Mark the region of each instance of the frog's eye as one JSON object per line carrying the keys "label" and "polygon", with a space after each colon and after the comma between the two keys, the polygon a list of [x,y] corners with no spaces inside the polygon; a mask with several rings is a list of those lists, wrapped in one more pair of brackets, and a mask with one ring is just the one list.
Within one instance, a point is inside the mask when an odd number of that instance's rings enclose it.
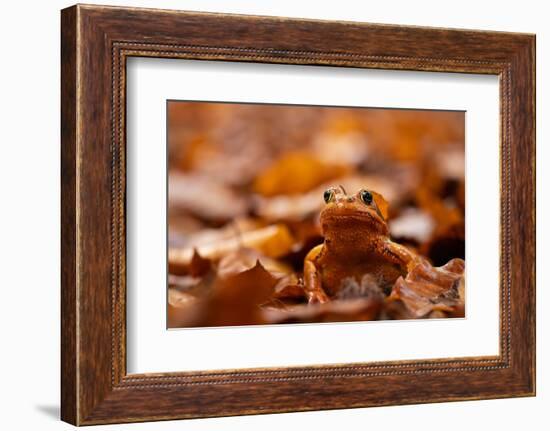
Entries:
{"label": "frog's eye", "polygon": [[330,189],[326,189],[323,195],[323,197],[325,202],[327,203],[331,202],[334,198],[334,190]]}
{"label": "frog's eye", "polygon": [[373,201],[373,197],[372,193],[367,190],[362,190],[360,193],[360,197],[363,202],[367,205],[370,205]]}

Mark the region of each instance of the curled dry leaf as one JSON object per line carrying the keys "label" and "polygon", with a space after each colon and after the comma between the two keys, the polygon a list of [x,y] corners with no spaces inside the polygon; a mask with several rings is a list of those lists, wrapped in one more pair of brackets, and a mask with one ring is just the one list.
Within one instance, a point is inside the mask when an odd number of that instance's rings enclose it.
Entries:
{"label": "curled dry leaf", "polygon": [[[442,314],[455,317],[463,317],[464,307],[464,291],[463,287],[464,269],[464,260],[456,258],[441,267],[433,267],[427,260],[421,260],[407,275],[405,279],[401,277],[397,280],[388,299],[389,311],[396,318],[395,313],[405,313],[398,318],[405,318],[409,316],[416,318],[429,317],[432,312],[438,315]],[[401,302],[401,304],[392,304],[392,302]]]}
{"label": "curled dry leaf", "polygon": [[296,301],[305,302],[306,298],[305,293],[303,286],[295,273],[290,273],[280,278],[277,284],[274,289],[273,298],[279,300],[291,300],[294,302]]}

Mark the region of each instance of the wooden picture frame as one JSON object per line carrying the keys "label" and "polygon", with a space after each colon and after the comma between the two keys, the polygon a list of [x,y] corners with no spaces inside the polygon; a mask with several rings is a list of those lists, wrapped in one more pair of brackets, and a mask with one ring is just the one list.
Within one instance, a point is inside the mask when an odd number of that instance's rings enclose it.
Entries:
{"label": "wooden picture frame", "polygon": [[[535,35],[386,25],[78,5],[62,11],[61,42],[62,73],[61,220],[62,233],[61,418],[76,425],[360,407],[535,395]],[[498,75],[500,79],[501,161],[501,204],[500,354],[496,356],[280,368],[128,375],[126,371],[125,270],[125,64],[131,56],[313,65],[402,70],[454,72]]]}

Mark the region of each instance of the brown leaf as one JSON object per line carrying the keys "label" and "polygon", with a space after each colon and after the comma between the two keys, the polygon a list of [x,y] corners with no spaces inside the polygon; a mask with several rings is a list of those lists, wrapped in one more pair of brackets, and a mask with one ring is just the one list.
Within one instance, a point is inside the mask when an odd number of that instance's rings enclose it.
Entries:
{"label": "brown leaf", "polygon": [[366,299],[361,298],[350,300],[335,300],[327,303],[314,305],[308,304],[293,306],[281,309],[273,308],[266,308],[264,311],[264,316],[268,323],[311,323],[334,322],[342,322],[363,321],[376,320],[381,309],[383,303],[380,299],[370,298]]}
{"label": "brown leaf", "polygon": [[242,248],[228,254],[220,259],[217,269],[218,276],[223,278],[228,276],[237,274],[253,268],[258,262],[272,275],[277,278],[280,278],[292,272],[291,268],[277,260],[268,257],[251,248],[242,247]]}
{"label": "brown leaf", "polygon": [[293,273],[286,275],[279,279],[272,295],[269,300],[261,305],[263,309],[285,309],[289,306],[300,304],[307,304],[307,299],[303,284],[296,274]]}
{"label": "brown leaf", "polygon": [[211,269],[212,265],[210,260],[203,258],[194,247],[191,259],[187,261],[177,260],[168,260],[168,273],[181,276],[185,275],[189,275],[192,277],[199,277],[204,275]]}
{"label": "brown leaf", "polygon": [[191,294],[182,292],[175,289],[169,288],[168,291],[167,318],[167,324],[168,328],[174,328],[194,326],[199,320],[203,310],[201,299]]}
{"label": "brown leaf", "polygon": [[[457,317],[464,311],[464,296],[461,287],[464,271],[464,261],[460,259],[453,259],[442,267],[434,267],[425,260],[421,260],[409,273],[405,279],[401,277],[397,280],[388,299],[388,309],[392,318],[405,318],[409,315],[415,318],[428,317],[431,313],[438,312]],[[397,306],[391,302],[401,302],[405,307]]]}
{"label": "brown leaf", "polygon": [[[287,254],[291,249],[294,243],[294,240],[288,228],[282,224],[275,224],[243,233],[235,236],[210,243],[196,246],[196,250],[202,257],[212,260],[217,260],[230,253],[237,251],[243,247],[252,248],[266,256],[276,258]],[[181,265],[185,266],[189,264],[193,256],[195,249],[190,247],[180,248],[173,247],[169,249],[168,257],[170,265],[176,266]]]}
{"label": "brown leaf", "polygon": [[210,260],[202,258],[195,248],[194,251],[189,267],[189,274],[193,277],[198,277],[203,275],[207,273],[211,268],[211,264]]}
{"label": "brown leaf", "polygon": [[279,279],[277,284],[274,289],[273,297],[280,300],[282,299],[305,300],[306,298],[304,288],[300,281],[295,273],[291,273],[286,275]]}
{"label": "brown leaf", "polygon": [[227,326],[261,324],[265,322],[261,312],[260,305],[269,299],[278,280],[264,269],[259,260],[254,267],[241,273],[223,278],[218,278],[215,282],[211,294],[206,300],[203,308],[204,312],[196,326]]}

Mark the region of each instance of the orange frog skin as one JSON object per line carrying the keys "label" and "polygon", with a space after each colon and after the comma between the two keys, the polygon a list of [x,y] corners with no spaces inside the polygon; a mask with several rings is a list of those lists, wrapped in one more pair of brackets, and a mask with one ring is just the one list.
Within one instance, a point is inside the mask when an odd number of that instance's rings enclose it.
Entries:
{"label": "orange frog skin", "polygon": [[375,192],[365,189],[359,190],[356,194],[348,196],[342,186],[326,190],[324,194],[326,205],[320,215],[320,220],[324,243],[315,247],[307,254],[304,264],[304,287],[309,303],[326,303],[343,288],[343,279],[354,278],[359,284],[365,275],[369,275],[386,294],[390,293],[395,282],[399,276],[405,277],[416,256],[405,247],[390,240],[388,227],[386,222],[387,214],[387,204],[383,197]]}

